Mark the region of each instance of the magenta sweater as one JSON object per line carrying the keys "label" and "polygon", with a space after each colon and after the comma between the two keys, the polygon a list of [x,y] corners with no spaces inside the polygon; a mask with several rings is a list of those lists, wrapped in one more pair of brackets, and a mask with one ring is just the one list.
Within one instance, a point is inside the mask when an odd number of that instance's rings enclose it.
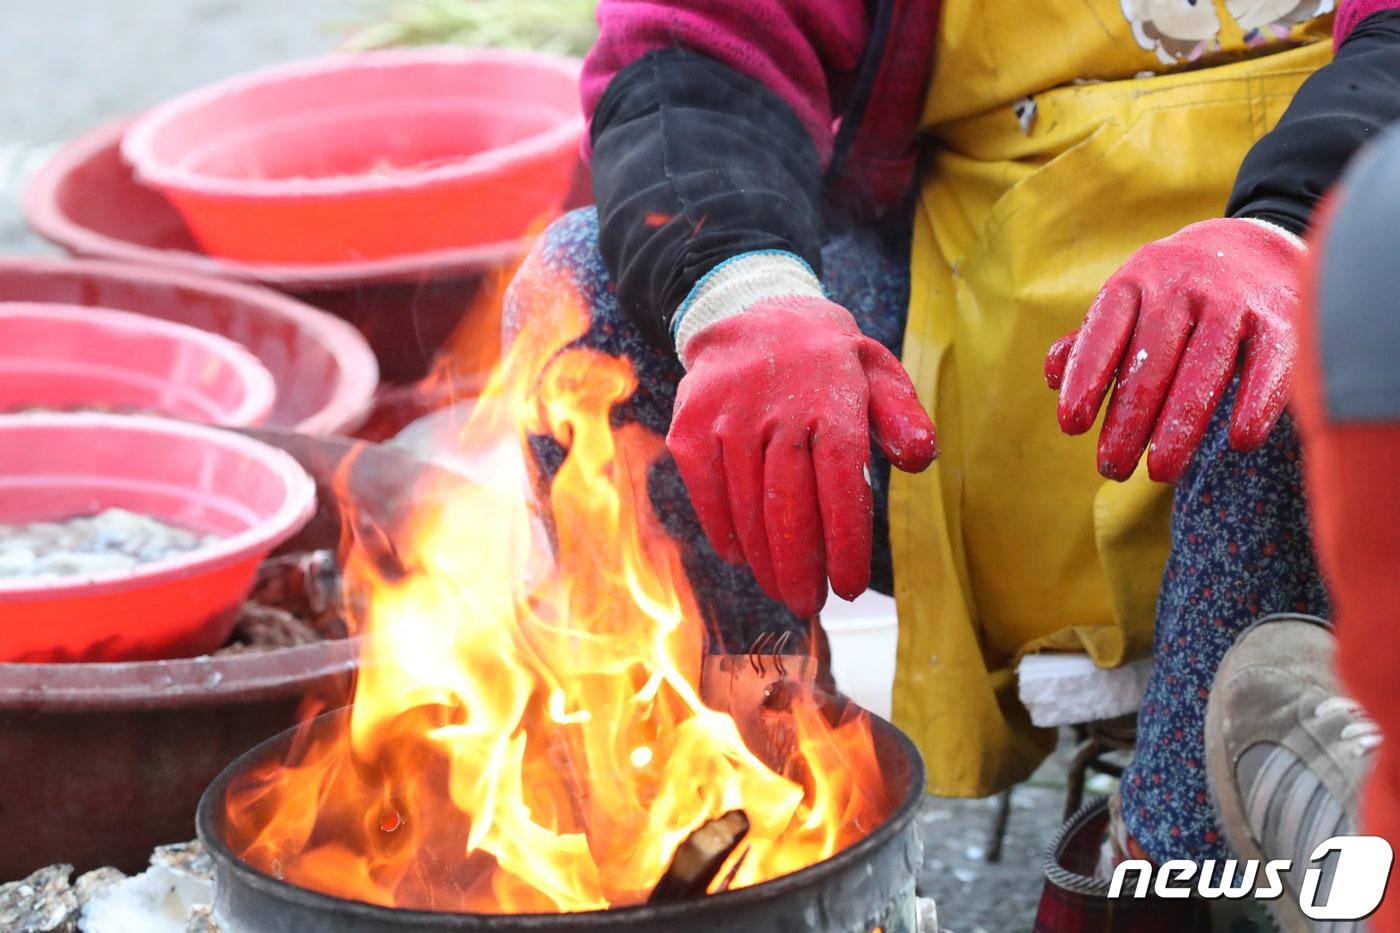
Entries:
{"label": "magenta sweater", "polygon": [[[808,130],[823,161],[831,156],[834,120],[844,109],[851,84],[871,36],[870,13],[864,0],[601,0],[598,10],[600,37],[586,60],[582,86],[584,106],[589,118],[614,75],[649,51],[678,46],[703,54],[763,83],[788,103]],[[869,181],[876,198],[889,204],[903,195],[914,168],[917,126],[929,79],[938,0],[897,0],[887,45],[871,100],[850,159],[853,169]]]}

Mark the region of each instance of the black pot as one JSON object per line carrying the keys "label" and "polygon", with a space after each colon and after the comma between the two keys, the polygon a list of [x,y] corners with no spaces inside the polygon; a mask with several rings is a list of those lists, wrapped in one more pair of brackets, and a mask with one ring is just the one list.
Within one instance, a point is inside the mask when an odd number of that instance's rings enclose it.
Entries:
{"label": "black pot", "polygon": [[[296,729],[267,741],[235,761],[210,786],[199,803],[197,829],[215,864],[215,919],[223,929],[245,933],[400,933],[451,930],[535,933],[546,931],[629,931],[783,933],[803,931],[915,933],[915,880],[922,858],[922,845],[914,820],[924,792],[926,770],[912,741],[885,721],[872,717],[875,748],[890,799],[900,801],[890,817],[870,835],[829,859],[798,872],[754,886],[684,902],[572,913],[493,915],[399,910],[336,897],[289,884],[261,872],[234,856],[226,841],[226,791],[231,781],[274,760],[283,760]],[[310,728],[333,729],[349,707],[321,716]]]}

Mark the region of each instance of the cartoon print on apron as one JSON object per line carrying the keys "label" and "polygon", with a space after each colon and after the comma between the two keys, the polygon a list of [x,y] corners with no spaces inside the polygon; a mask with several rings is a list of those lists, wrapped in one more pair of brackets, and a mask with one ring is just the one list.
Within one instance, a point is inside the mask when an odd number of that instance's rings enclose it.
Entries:
{"label": "cartoon print on apron", "polygon": [[[1221,17],[1213,4],[1207,0],[1121,0],[1123,14],[1131,25],[1134,38],[1142,48],[1155,53],[1162,64],[1169,65],[1193,62],[1208,54],[1220,52],[1223,46]],[[1225,0],[1225,8],[1231,21],[1241,31],[1243,43],[1250,47],[1263,47],[1271,42],[1290,39],[1294,27],[1334,11],[1334,0]]]}

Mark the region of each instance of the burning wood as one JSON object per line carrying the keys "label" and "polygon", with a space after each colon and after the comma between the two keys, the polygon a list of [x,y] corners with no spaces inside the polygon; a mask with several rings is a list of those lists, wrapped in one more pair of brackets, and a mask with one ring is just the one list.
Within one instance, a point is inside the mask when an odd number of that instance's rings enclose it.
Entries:
{"label": "burning wood", "polygon": [[739,846],[749,831],[749,820],[742,810],[734,810],[712,820],[690,834],[677,850],[668,868],[651,893],[647,903],[654,904],[685,900],[704,896],[726,862]]}
{"label": "burning wood", "polygon": [[[304,888],[376,905],[469,913],[568,912],[635,904],[709,887],[722,872],[734,887],[753,885],[829,858],[857,840],[890,811],[867,718],[853,717],[835,726],[804,691],[786,704],[782,755],[755,755],[731,712],[761,710],[763,695],[736,681],[726,702],[710,706],[699,694],[705,635],[677,548],[651,510],[645,480],[665,441],[637,424],[614,427],[610,415],[637,386],[628,362],[574,344],[590,322],[562,287],[540,288],[546,274],[536,269],[521,299],[556,303],[556,312],[526,315],[527,326],[460,432],[463,443],[487,451],[544,438],[564,452],[546,478],[499,471],[425,504],[407,531],[393,535],[358,521],[344,567],[353,630],[363,634],[361,671],[350,713],[302,733],[281,765],[253,768],[228,786],[222,830],[231,849],[254,868]],[[784,679],[810,680],[808,660],[773,646]]]}

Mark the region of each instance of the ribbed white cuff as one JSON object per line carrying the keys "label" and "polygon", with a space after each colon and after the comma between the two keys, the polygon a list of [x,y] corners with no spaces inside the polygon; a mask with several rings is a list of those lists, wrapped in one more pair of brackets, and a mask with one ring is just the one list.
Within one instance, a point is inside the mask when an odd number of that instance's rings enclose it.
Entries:
{"label": "ribbed white cuff", "polygon": [[725,261],[711,270],[697,283],[673,317],[672,330],[678,354],[684,364],[686,345],[693,336],[709,325],[740,313],[759,301],[782,297],[809,297],[821,299],[825,297],[820,281],[808,264],[795,254],[777,250],[766,250],[745,253]]}
{"label": "ribbed white cuff", "polygon": [[1306,252],[1308,247],[1305,241],[1290,231],[1277,225],[1260,218],[1246,217],[1241,219],[1277,234],[1281,236],[1301,251]]}

